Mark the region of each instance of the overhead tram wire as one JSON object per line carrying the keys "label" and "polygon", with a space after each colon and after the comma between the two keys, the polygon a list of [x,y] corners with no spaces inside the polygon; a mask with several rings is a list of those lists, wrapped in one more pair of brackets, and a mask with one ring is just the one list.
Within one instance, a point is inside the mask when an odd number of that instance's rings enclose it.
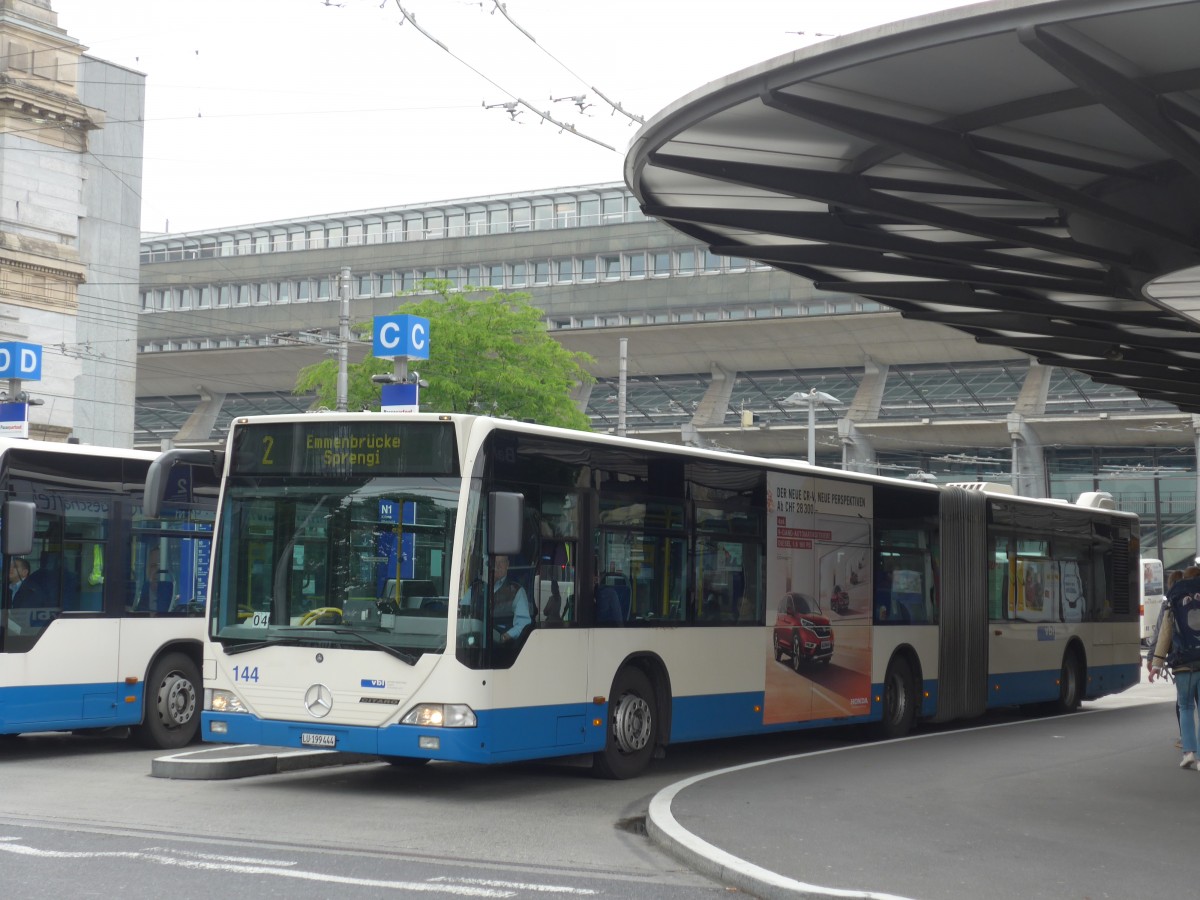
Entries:
{"label": "overhead tram wire", "polygon": [[439,47],[454,59],[513,100],[530,110],[542,119],[560,128],[560,133],[564,131],[615,152],[616,148],[580,131],[572,125],[554,119],[548,112],[537,109],[528,102],[508,90],[451,50],[447,45],[435,37],[418,24],[414,16],[401,5],[400,0],[394,0],[396,6],[403,18],[401,24],[408,22],[423,36]]}
{"label": "overhead tram wire", "polygon": [[[588,81],[547,49],[527,30],[518,23],[509,15],[505,3],[493,0],[494,7],[490,14],[494,15],[498,10],[502,17],[536,46],[542,52],[581,83],[587,85]],[[619,102],[612,101],[595,86],[589,86],[590,90],[594,92],[611,108],[613,113],[620,113],[633,123],[642,124],[646,123],[644,117],[627,112]]]}

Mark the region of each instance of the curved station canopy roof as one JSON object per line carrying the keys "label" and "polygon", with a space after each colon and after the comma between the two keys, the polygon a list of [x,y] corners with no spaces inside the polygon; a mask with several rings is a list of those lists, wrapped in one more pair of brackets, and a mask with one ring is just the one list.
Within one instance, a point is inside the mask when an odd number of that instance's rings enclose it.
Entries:
{"label": "curved station canopy roof", "polygon": [[684,97],[655,117],[637,135],[626,159],[626,180],[647,212],[725,254],[754,258],[814,281],[819,288],[873,298],[915,319],[933,320],[969,333],[979,342],[1023,351],[1045,364],[1070,368],[1191,412],[1200,412],[1200,3],[1161,0],[1016,1],[973,5],[823,42],[732,75]]}

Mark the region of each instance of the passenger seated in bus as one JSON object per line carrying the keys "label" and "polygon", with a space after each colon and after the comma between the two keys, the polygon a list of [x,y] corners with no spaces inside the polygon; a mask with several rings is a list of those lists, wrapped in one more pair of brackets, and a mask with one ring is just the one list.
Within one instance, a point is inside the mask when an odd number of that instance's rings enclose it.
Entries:
{"label": "passenger seated in bus", "polygon": [[542,613],[542,620],[545,625],[552,626],[558,626],[563,624],[562,607],[562,600],[559,585],[557,579],[551,579],[550,596],[546,601]]}
{"label": "passenger seated in bus", "polygon": [[55,599],[57,588],[56,560],[53,554],[44,554],[42,566],[31,573],[29,563],[25,560],[20,560],[25,574],[18,589],[14,594],[12,601],[12,608],[48,608],[57,606]]}
{"label": "passenger seated in bus", "polygon": [[9,594],[10,598],[16,595],[22,586],[29,573],[30,569],[28,561],[20,557],[15,557],[11,560],[8,572],[8,580]]}
{"label": "passenger seated in bus", "polygon": [[42,593],[36,584],[29,581],[30,566],[27,560],[17,556],[11,560],[8,576],[9,588],[12,608],[31,608],[47,606]]}

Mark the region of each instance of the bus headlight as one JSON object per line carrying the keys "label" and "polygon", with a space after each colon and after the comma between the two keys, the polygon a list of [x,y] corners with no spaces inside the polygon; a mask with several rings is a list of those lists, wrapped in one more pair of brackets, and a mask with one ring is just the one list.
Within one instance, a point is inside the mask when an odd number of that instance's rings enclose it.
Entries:
{"label": "bus headlight", "polygon": [[472,709],[464,704],[444,704],[424,703],[413,708],[401,719],[401,724],[429,727],[462,728],[477,727],[477,719]]}
{"label": "bus headlight", "polygon": [[222,713],[247,713],[248,709],[237,695],[232,692],[218,689],[207,689],[205,707],[210,711]]}

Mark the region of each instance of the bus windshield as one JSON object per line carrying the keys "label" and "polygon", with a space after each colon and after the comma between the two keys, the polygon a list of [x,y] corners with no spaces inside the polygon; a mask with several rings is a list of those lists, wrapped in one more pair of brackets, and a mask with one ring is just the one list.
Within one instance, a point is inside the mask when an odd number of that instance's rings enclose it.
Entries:
{"label": "bus windshield", "polygon": [[446,645],[450,564],[460,479],[451,477],[266,478],[234,475],[227,483],[213,573],[210,634],[233,650],[275,642],[392,649],[410,654],[441,651]]}

